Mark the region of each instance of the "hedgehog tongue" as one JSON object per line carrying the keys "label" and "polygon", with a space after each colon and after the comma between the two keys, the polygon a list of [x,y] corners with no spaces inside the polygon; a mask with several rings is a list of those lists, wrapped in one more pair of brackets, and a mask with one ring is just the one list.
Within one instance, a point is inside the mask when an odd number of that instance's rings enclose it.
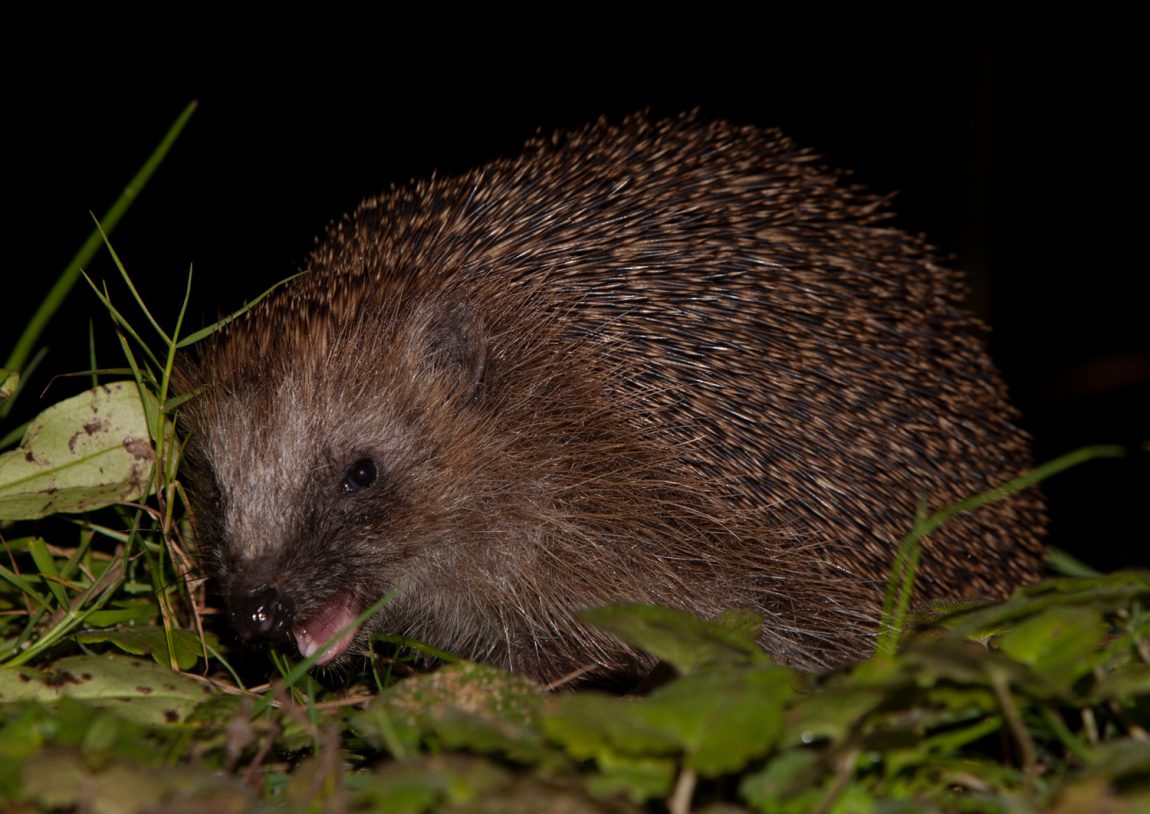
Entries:
{"label": "hedgehog tongue", "polygon": [[[294,626],[292,631],[301,654],[305,658],[310,657],[318,651],[323,651],[316,665],[324,665],[333,661],[345,652],[351,643],[357,631],[356,627],[350,627],[354,621],[357,614],[344,598],[337,597],[304,623]],[[336,638],[344,628],[350,628]]]}

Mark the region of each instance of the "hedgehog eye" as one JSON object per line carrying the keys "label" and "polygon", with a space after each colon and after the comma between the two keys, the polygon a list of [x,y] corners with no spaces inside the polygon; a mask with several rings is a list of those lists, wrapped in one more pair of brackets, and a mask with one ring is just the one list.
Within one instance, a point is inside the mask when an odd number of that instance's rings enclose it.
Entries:
{"label": "hedgehog eye", "polygon": [[351,493],[363,490],[373,485],[378,477],[378,469],[376,464],[373,460],[366,458],[357,461],[349,468],[341,485],[342,492]]}

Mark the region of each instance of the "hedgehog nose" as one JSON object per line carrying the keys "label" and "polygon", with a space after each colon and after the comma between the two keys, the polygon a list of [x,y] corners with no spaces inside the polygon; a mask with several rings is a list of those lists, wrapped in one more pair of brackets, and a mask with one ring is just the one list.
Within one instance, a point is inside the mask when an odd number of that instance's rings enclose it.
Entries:
{"label": "hedgehog nose", "polygon": [[275,638],[285,633],[292,626],[294,615],[294,604],[286,597],[282,596],[274,586],[269,585],[234,595],[230,603],[230,613],[234,627],[242,638],[246,641]]}

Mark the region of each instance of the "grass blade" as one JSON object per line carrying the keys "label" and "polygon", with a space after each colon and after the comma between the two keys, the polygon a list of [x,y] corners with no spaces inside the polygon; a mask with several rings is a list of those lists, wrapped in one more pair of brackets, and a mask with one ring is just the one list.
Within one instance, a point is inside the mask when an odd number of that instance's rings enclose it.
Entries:
{"label": "grass blade", "polygon": [[104,244],[102,232],[110,235],[164,159],[194,112],[197,103],[193,101],[185,108],[148,159],[124,189],[59,277],[29,321],[4,365],[6,368],[18,370],[22,368],[49,322],[77,281],[84,267],[88,265]]}

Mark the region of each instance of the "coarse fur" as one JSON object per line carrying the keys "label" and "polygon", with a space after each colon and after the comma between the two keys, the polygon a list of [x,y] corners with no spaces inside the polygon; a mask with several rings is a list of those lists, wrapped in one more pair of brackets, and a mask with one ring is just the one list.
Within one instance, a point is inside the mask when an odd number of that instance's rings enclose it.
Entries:
{"label": "coarse fur", "polygon": [[[822,668],[864,655],[871,646],[893,551],[912,526],[920,499],[936,509],[1012,478],[1030,465],[1026,441],[980,339],[981,328],[962,308],[960,278],[936,263],[925,243],[887,225],[886,202],[847,185],[777,132],[683,118],[656,123],[637,117],[532,141],[519,158],[495,162],[458,178],[421,182],[369,200],[329,230],[302,276],[218,334],[181,374],[183,386],[206,388],[184,408],[198,536],[243,632],[256,636],[327,633],[389,592],[396,596],[359,632],[324,658],[363,650],[372,631],[405,634],[461,655],[498,664],[547,680],[590,666],[601,676],[643,668],[644,659],[575,619],[579,609],[622,600],[665,604],[711,616],[732,607],[763,613],[762,644],[774,657],[802,668]],[[1000,596],[1038,575],[1044,519],[1041,498],[1032,490],[954,520],[926,541],[916,597]]]}

